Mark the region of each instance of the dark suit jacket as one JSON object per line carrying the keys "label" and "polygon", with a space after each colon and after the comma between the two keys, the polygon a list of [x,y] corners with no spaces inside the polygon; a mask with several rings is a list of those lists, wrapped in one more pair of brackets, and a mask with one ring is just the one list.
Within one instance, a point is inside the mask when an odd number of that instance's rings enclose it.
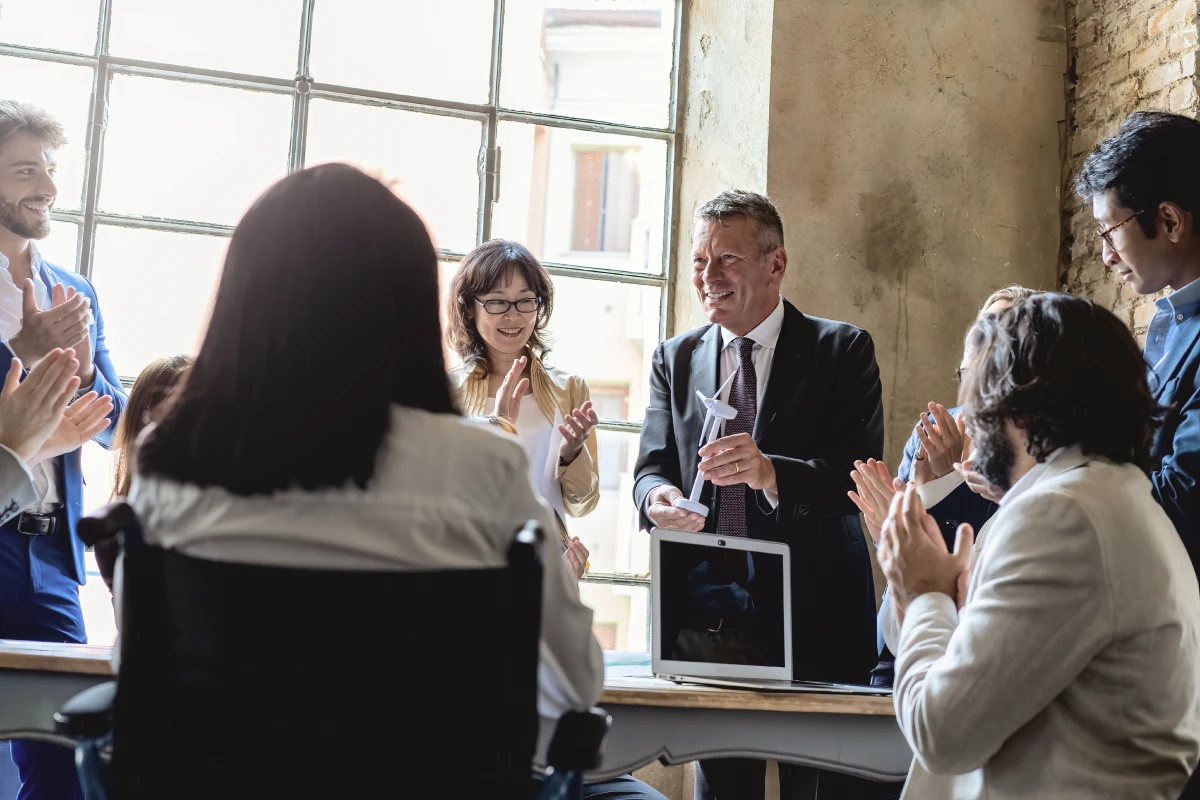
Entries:
{"label": "dark suit jacket", "polygon": [[1152,450],[1151,480],[1156,498],[1173,522],[1187,549],[1194,566],[1200,574],[1200,387],[1197,382],[1200,362],[1200,320],[1193,319],[1188,329],[1181,330],[1170,351],[1151,374],[1151,388],[1155,389],[1158,401],[1168,407],[1164,423],[1156,434]]}
{"label": "dark suit jacket", "polygon": [[[847,324],[805,316],[785,300],[785,315],[765,393],[754,424],[753,438],[775,466],[780,503],[774,511],[758,491],[747,497],[748,530],[751,538],[788,543],[791,555],[794,674],[795,678],[866,683],[875,661],[875,601],[870,558],[855,505],[847,498],[855,459],[882,458],[884,429],[879,373],[870,334]],[[646,411],[635,474],[634,499],[644,528],[653,527],[645,512],[648,492],[667,483],[687,493],[695,476],[703,411],[695,391],[711,396],[717,390],[721,344],[720,327],[711,324],[661,343],[655,352],[650,379],[650,403]],[[701,499],[711,508],[705,530],[715,531],[717,515],[711,483]]]}

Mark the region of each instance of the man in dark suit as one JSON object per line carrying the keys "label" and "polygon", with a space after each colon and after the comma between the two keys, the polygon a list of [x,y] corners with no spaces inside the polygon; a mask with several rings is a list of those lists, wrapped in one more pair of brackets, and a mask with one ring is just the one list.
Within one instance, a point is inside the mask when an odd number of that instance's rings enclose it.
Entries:
{"label": "man in dark suit", "polygon": [[[855,507],[848,497],[854,460],[882,455],[883,421],[880,378],[870,334],[849,324],[808,317],[779,295],[788,260],[779,213],[766,196],[729,190],[698,209],[693,242],[692,281],[710,324],[662,343],[654,355],[633,494],[643,525],[785,542],[791,551],[794,676],[798,679],[866,683],[875,661],[875,600],[870,557]],[[780,766],[781,797],[814,798],[819,782],[822,797],[850,798],[886,796],[885,786],[813,769]],[[698,797],[762,797],[764,763],[741,759],[701,761]],[[704,411],[696,397],[697,390],[710,397],[732,377],[724,400],[739,411],[713,444],[699,448]],[[701,500],[711,509],[707,517],[673,506],[699,470],[707,483]]]}
{"label": "man in dark suit", "polygon": [[1152,389],[1167,411],[1153,445],[1151,478],[1156,497],[1182,537],[1193,564],[1200,571],[1200,334],[1200,160],[1200,122],[1184,116],[1155,111],[1130,114],[1113,137],[1097,145],[1084,162],[1075,184],[1078,195],[1093,206],[1104,263],[1116,271],[1118,280],[1129,285],[1139,294],[1154,294],[1170,286],[1174,292],[1156,301],[1157,310],[1149,325],[1144,350]]}

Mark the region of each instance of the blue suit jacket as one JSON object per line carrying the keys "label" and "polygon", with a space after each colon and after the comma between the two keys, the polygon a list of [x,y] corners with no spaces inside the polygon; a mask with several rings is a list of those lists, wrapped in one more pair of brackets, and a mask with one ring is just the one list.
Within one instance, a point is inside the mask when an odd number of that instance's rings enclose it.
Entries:
{"label": "blue suit jacket", "polygon": [[[86,295],[90,300],[94,320],[90,328],[90,334],[94,349],[95,378],[92,390],[112,398],[114,407],[109,417],[111,425],[95,440],[107,448],[111,442],[114,429],[127,400],[109,356],[105,340],[103,319],[94,289],[90,282],[79,274],[48,263],[42,259],[35,258],[34,268],[36,276],[48,287],[60,283]],[[83,476],[80,449],[55,459],[55,471],[58,478],[69,523],[69,535],[74,579],[81,585],[85,582],[84,546],[76,534],[76,525],[83,511]],[[0,347],[0,381],[6,376],[14,357],[8,347]]]}
{"label": "blue suit jacket", "polygon": [[1200,389],[1197,384],[1197,374],[1200,367],[1200,318],[1193,318],[1189,326],[1180,330],[1168,353],[1151,372],[1151,385],[1159,402],[1168,407],[1164,423],[1156,434],[1152,449],[1151,479],[1155,496],[1174,524],[1188,551],[1194,566],[1200,574],[1200,451]]}

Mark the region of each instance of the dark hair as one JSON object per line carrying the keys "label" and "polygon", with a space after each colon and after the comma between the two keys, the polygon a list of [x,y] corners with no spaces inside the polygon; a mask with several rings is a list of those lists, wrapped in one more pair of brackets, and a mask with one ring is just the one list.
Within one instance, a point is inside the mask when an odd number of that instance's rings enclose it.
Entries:
{"label": "dark hair", "polygon": [[11,138],[20,133],[30,133],[52,150],[61,150],[67,145],[68,141],[61,123],[47,111],[30,103],[8,99],[0,99],[0,148]]}
{"label": "dark hair", "polygon": [[740,190],[727,190],[706,202],[696,211],[694,217],[697,221],[702,220],[722,222],[732,217],[743,217],[756,223],[758,248],[762,254],[767,254],[784,245],[784,235],[782,219],[775,205],[767,196],[757,193]]}
{"label": "dark hair", "polygon": [[345,164],[327,164],[301,171],[276,183],[249,208],[232,236],[207,333],[193,369],[162,423],[147,435],[138,457],[138,472],[203,486],[221,486],[238,495],[267,494],[278,490],[367,485],[375,471],[378,450],[389,430],[392,405],[455,414],[441,351],[436,253],[424,225],[415,212],[378,181]]}
{"label": "dark hair", "polygon": [[475,298],[493,291],[513,274],[522,276],[531,290],[542,300],[528,344],[534,355],[543,360],[550,351],[545,331],[553,311],[553,284],[548,273],[535,256],[522,244],[504,239],[494,239],[481,244],[464,256],[452,280],[446,300],[447,338],[449,345],[468,367],[482,366],[486,376],[490,370],[486,346],[475,325],[475,315],[481,312],[475,302]]}
{"label": "dark hair", "polygon": [[[1157,209],[1162,202],[1176,202],[1185,212],[1200,213],[1200,122],[1186,116],[1159,111],[1138,111],[1125,118],[1114,136],[1096,145],[1087,157],[1075,181],[1075,191],[1082,200],[1088,201],[1097,194],[1113,189],[1120,205],[1137,213],[1137,220],[1148,239],[1157,235]],[[1200,230],[1193,226],[1193,233],[1200,234]]]}
{"label": "dark hair", "polygon": [[132,450],[142,430],[157,416],[162,416],[162,404],[178,386],[185,374],[196,361],[191,355],[176,355],[155,360],[146,366],[138,376],[134,383],[113,436],[112,448],[116,455],[114,474],[113,498],[128,496],[132,475]]}
{"label": "dark hair", "polygon": [[1152,438],[1163,412],[1148,387],[1142,354],[1130,331],[1116,316],[1086,298],[1060,293],[1039,293],[1019,302],[1000,316],[982,316],[971,331],[967,348],[974,354],[963,384],[961,400],[968,425],[1001,426],[1007,418],[1025,431],[1028,453],[1040,462],[1060,447],[1079,445],[1084,453],[1103,456],[1117,463],[1132,463],[1147,469]]}

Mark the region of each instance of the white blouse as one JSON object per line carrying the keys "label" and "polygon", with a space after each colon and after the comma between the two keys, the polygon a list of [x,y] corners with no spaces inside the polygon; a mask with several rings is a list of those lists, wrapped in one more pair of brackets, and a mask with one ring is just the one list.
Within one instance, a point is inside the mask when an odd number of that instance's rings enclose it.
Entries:
{"label": "white blouse", "polygon": [[544,580],[539,673],[539,714],[553,718],[570,709],[584,710],[598,701],[604,676],[601,651],[591,631],[593,612],[581,603],[577,584],[564,565],[552,513],[532,493],[526,456],[518,442],[489,428],[457,417],[395,406],[390,431],[381,449],[375,474],[367,490],[349,487],[308,492],[293,489],[268,496],[239,496],[217,487],[202,488],[152,477],[136,476],[128,499],[141,520],[148,542],[210,560],[277,566],[356,570],[420,570],[503,566],[515,530],[530,518],[540,520],[544,530]]}

